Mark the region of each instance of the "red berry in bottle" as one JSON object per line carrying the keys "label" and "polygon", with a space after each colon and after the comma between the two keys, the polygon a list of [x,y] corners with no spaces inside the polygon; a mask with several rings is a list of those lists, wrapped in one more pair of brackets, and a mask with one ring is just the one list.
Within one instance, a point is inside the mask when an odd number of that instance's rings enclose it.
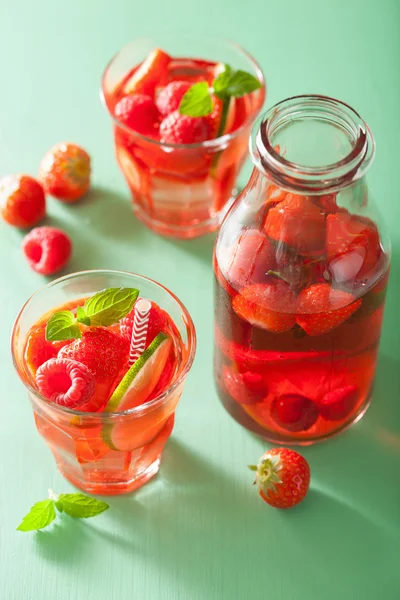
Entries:
{"label": "red berry in bottle", "polygon": [[349,416],[349,415],[356,406],[359,396],[357,387],[353,385],[348,385],[331,391],[326,394],[319,403],[319,410],[322,417],[329,421],[339,421]]}
{"label": "red berry in bottle", "polygon": [[185,81],[173,81],[160,91],[156,100],[156,104],[160,113],[164,117],[177,110],[182,99],[185,94],[192,85],[192,83]]}
{"label": "red berry in bottle", "polygon": [[354,312],[358,310],[362,303],[362,299],[356,299],[353,295],[343,291],[335,289],[328,283],[321,283],[312,285],[301,292],[298,297],[296,322],[304,329],[309,336],[317,336],[330,332],[346,321]]}
{"label": "red berry in bottle", "polygon": [[284,394],[274,399],[271,408],[271,415],[273,419],[278,425],[287,430],[293,432],[297,432],[306,431],[312,427],[317,420],[319,414],[317,405],[310,399],[299,394]]}
{"label": "red berry in bottle", "polygon": [[266,396],[268,392],[264,382],[262,376],[256,373],[249,371],[242,373],[236,371],[224,365],[223,370],[223,378],[224,384],[230,396],[240,404],[247,405],[251,405],[262,401]]}
{"label": "red berry in bottle", "polygon": [[36,180],[29,176],[25,175],[8,175],[0,178],[0,209],[1,215],[4,221],[13,226],[21,228],[25,228],[33,226],[43,219],[46,213],[46,202],[43,187]]}
{"label": "red berry in bottle", "polygon": [[292,450],[285,448],[273,448],[265,453],[260,459],[258,465],[253,465],[249,467],[256,473],[256,483],[258,487],[261,498],[270,505],[277,508],[291,508],[302,502],[308,492],[310,481],[310,469],[308,464],[304,457]]}
{"label": "red berry in bottle", "polygon": [[64,202],[69,203],[74,203],[88,192],[90,185],[91,162],[88,153],[78,145],[70,143],[62,143],[53,147],[43,158],[40,167],[39,178],[42,183],[44,188],[47,193]]}
{"label": "red berry in bottle", "polygon": [[22,243],[22,248],[25,256],[29,264],[34,271],[43,275],[51,275],[61,270],[67,263],[71,255],[72,249],[72,244],[70,239],[62,230],[52,227],[42,226],[34,229],[26,235]]}
{"label": "red berry in bottle", "polygon": [[275,249],[269,239],[262,233],[257,230],[248,229],[244,231],[234,246],[227,251],[227,264],[225,269],[229,280],[236,289],[255,283],[262,283],[268,281],[268,272],[276,268]]}
{"label": "red berry in bottle", "polygon": [[144,135],[154,135],[156,131],[155,126],[159,117],[159,112],[153,100],[150,96],[143,94],[131,94],[121,99],[116,105],[114,111],[116,118],[122,123],[128,127]]}
{"label": "red berry in bottle", "polygon": [[36,374],[36,382],[39,392],[47,399],[57,404],[71,408],[76,408],[81,407],[87,403],[93,395],[95,388],[95,380],[89,369],[84,365],[73,360],[66,359],[52,358],[40,366]]}
{"label": "red berry in bottle", "polygon": [[162,143],[175,144],[188,144],[201,143],[212,138],[211,126],[205,117],[192,117],[185,115],[181,115],[177,110],[170,114],[161,122],[160,129],[160,140]]}

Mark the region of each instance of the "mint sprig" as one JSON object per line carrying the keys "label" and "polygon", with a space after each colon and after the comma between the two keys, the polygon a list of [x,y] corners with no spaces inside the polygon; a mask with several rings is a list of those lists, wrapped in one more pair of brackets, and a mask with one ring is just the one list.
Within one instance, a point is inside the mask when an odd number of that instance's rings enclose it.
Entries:
{"label": "mint sprig", "polygon": [[89,518],[100,514],[110,508],[107,503],[81,493],[66,494],[62,494],[58,496],[49,489],[49,498],[34,504],[17,528],[18,531],[26,532],[44,529],[54,521],[56,517],[56,509],[60,512],[64,512],[74,518]]}
{"label": "mint sprig", "polygon": [[58,341],[81,338],[81,332],[79,323],[89,326],[108,326],[116,323],[130,312],[139,294],[138,290],[134,288],[108,288],[87,299],[84,305],[77,308],[76,316],[70,311],[61,311],[54,314],[49,320],[46,327],[46,340],[51,341]]}
{"label": "mint sprig", "polygon": [[239,97],[252,92],[260,88],[261,84],[259,80],[251,74],[241,70],[234,70],[229,65],[225,64],[222,71],[213,81],[210,88],[206,82],[198,82],[191,86],[185,94],[182,99],[179,106],[179,111],[181,114],[193,117],[200,117],[207,116],[212,113],[213,109],[212,95],[215,95],[223,101],[222,111],[225,112],[225,119],[221,118],[221,123],[223,127],[220,126],[217,136],[222,135],[230,99],[233,97]]}

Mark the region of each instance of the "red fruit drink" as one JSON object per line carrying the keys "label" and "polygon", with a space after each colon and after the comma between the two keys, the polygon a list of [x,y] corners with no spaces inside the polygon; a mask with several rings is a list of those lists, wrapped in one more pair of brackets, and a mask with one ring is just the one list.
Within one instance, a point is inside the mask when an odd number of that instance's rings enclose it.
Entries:
{"label": "red fruit drink", "polygon": [[[14,330],[12,343],[15,365],[21,378],[28,389],[37,428],[51,449],[60,470],[72,483],[89,492],[105,494],[118,494],[130,491],[142,485],[158,471],[162,450],[173,429],[175,409],[183,389],[184,380],[192,362],[195,342],[193,324],[184,307],[164,288],[142,277],[122,273],[97,271],[72,275],[56,281],[31,298],[18,317]],[[60,297],[69,298],[64,304],[55,306],[39,317],[38,312]],[[111,285],[108,289],[94,292],[99,285]],[[115,282],[131,286],[117,288]],[[168,305],[169,313],[161,307]]]}
{"label": "red fruit drink", "polygon": [[[248,186],[237,200],[221,229],[214,256],[215,284],[215,376],[219,395],[228,412],[246,427],[274,442],[306,444],[329,437],[358,419],[368,406],[373,386],[389,270],[390,250],[382,224],[375,215],[363,180],[330,194],[296,193],[265,179],[265,172],[258,172],[263,166],[258,163]],[[290,152],[290,140],[286,139],[285,149]],[[312,101],[324,107],[323,99]],[[278,161],[279,147],[275,153]]]}
{"label": "red fruit drink", "polygon": [[[180,45],[172,35],[161,40],[164,49],[148,46],[149,41],[139,40],[127,46],[111,61],[104,74],[102,85],[103,99],[114,121],[114,133],[116,158],[131,190],[134,212],[145,224],[159,233],[181,238],[195,237],[217,229],[233,197],[236,179],[246,157],[250,128],[263,103],[265,96],[263,76],[258,66],[243,50],[233,44],[211,43],[209,49],[202,39],[199,45],[194,38],[188,38]],[[259,89],[236,97],[231,97],[227,103],[213,93],[213,83],[224,68],[225,61],[234,69],[245,69],[257,82]],[[196,83],[209,88],[210,114],[193,117],[180,114],[180,104],[184,95]],[[143,47],[148,47],[148,55],[143,55]],[[182,46],[187,49],[182,53]]]}

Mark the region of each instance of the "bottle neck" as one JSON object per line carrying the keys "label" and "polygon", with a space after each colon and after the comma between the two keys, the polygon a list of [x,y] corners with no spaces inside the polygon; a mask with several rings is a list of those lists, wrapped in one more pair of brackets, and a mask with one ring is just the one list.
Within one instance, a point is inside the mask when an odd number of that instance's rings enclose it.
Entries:
{"label": "bottle neck", "polygon": [[352,184],[363,176],[373,161],[375,145],[371,131],[363,119],[349,106],[344,103],[329,97],[314,95],[292,97],[281,102],[262,115],[254,125],[250,142],[250,149],[253,161],[258,170],[280,187],[303,193],[318,194],[337,191]]}

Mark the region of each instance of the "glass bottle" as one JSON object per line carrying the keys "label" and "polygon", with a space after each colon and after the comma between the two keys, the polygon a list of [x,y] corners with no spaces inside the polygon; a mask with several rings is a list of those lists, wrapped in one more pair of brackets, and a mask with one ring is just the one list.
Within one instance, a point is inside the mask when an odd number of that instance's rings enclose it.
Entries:
{"label": "glass bottle", "polygon": [[373,136],[367,124],[351,107],[335,99],[316,95],[305,95],[284,100],[262,115],[254,125],[250,145],[254,168],[249,181],[224,220],[215,248],[215,373],[217,389],[223,405],[238,422],[274,443],[309,444],[330,437],[357,421],[365,412],[371,399],[390,263],[390,244],[385,227],[367,188],[366,174],[373,160],[375,148]]}

